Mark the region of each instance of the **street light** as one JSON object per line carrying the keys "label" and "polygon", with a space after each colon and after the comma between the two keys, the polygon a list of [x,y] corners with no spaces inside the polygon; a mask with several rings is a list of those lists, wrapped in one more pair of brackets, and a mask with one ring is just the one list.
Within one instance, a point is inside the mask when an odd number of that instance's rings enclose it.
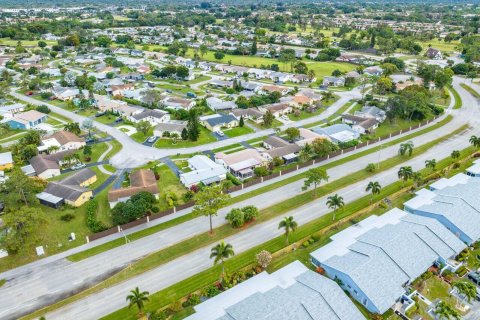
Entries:
{"label": "street light", "polygon": [[381,168],[380,167],[380,162],[381,156],[381,152],[384,147],[384,145],[380,145],[379,154],[378,154],[377,169]]}

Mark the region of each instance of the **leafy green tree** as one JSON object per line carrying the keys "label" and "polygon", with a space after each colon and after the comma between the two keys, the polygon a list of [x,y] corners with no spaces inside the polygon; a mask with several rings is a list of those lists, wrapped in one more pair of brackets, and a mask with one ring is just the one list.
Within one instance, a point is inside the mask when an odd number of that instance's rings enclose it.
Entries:
{"label": "leafy green tree", "polygon": [[403,180],[402,181],[402,185],[404,185],[404,183],[413,177],[413,170],[411,166],[404,166],[399,169],[398,174],[399,179]]}
{"label": "leafy green tree", "polygon": [[138,287],[134,288],[136,289],[130,291],[130,293],[126,298],[127,302],[129,302],[129,303],[128,307],[131,308],[132,306],[136,306],[138,310],[139,314],[143,314],[144,306],[145,302],[149,302],[149,292],[145,291],[140,291]]}
{"label": "leafy green tree", "polygon": [[10,174],[8,179],[0,186],[2,192],[0,192],[0,200],[4,202],[5,206],[5,210],[7,213],[11,210],[16,210],[17,207],[21,205],[35,207],[38,203],[38,199],[36,198],[36,194],[44,190],[45,184],[41,179],[33,179],[27,176],[19,169],[15,168]]}
{"label": "leafy green tree", "polygon": [[264,126],[269,128],[270,127],[272,126],[274,120],[274,116],[271,112],[267,110],[267,111],[263,116],[263,122]]}
{"label": "leafy green tree", "polygon": [[75,122],[70,122],[64,125],[64,130],[75,134],[78,135],[82,132],[81,131],[79,123]]}
{"label": "leafy green tree", "polygon": [[214,58],[218,60],[222,60],[225,56],[226,55],[222,52],[217,51],[217,52],[214,53]]}
{"label": "leafy green tree", "polygon": [[193,141],[197,141],[199,136],[200,136],[200,125],[199,120],[198,113],[196,109],[193,108],[189,110],[189,112],[187,124],[187,128],[188,136],[189,140]]}
{"label": "leafy green tree", "polygon": [[206,53],[208,52],[208,48],[205,44],[201,44],[199,48],[200,54],[202,58],[203,58]]}
{"label": "leafy green tree", "polygon": [[294,127],[290,127],[286,129],[285,132],[289,141],[293,141],[297,138],[300,137],[300,130],[298,128]]}
{"label": "leafy green tree", "polygon": [[452,287],[456,289],[459,295],[463,296],[466,300],[470,303],[472,299],[475,299],[477,295],[476,285],[469,281],[457,281],[453,282]]}
{"label": "leafy green tree", "polygon": [[327,139],[318,138],[313,141],[312,141],[311,145],[312,151],[316,157],[324,157],[328,155],[333,152],[337,151],[338,150],[338,146],[329,140]]}
{"label": "leafy green tree", "polygon": [[312,195],[314,197],[316,197],[316,192],[317,186],[321,184],[323,180],[324,181],[328,181],[329,177],[326,171],[323,167],[316,167],[318,168],[313,168],[308,170],[306,173],[306,178],[304,182],[304,187],[303,185],[302,190],[307,190],[312,184],[314,187],[314,191]]}
{"label": "leafy green tree", "polygon": [[371,203],[373,202],[373,198],[375,194],[380,194],[381,190],[381,186],[379,182],[377,181],[372,181],[368,183],[366,190],[366,192],[371,192]]}
{"label": "leafy green tree", "polygon": [[95,39],[95,43],[96,42],[98,46],[103,47],[109,47],[112,41],[110,37],[102,35]]}
{"label": "leafy green tree", "polygon": [[281,220],[279,224],[278,229],[284,229],[284,233],[286,238],[286,243],[288,246],[289,242],[289,234],[297,229],[298,225],[298,223],[294,220],[293,216],[288,216],[290,217],[284,217],[283,220]]}
{"label": "leafy green tree", "polygon": [[240,118],[239,123],[239,127],[244,127],[244,121],[243,114]]}
{"label": "leafy green tree", "polygon": [[472,146],[476,148],[480,148],[480,137],[473,135],[472,135],[469,140],[469,141]]}
{"label": "leafy green tree", "polygon": [[334,210],[333,220],[335,220],[336,216],[336,213],[338,209],[343,207],[345,204],[343,198],[337,194],[328,197],[326,203],[329,208]]}
{"label": "leafy green tree", "polygon": [[46,221],[43,216],[43,212],[37,207],[31,207],[23,206],[2,216],[4,226],[8,231],[5,236],[0,238],[0,243],[1,247],[5,248],[9,254],[16,254],[22,252],[28,252],[31,248],[35,246],[38,240],[38,232]]}
{"label": "leafy green tree", "polygon": [[226,220],[230,223],[231,227],[238,228],[244,225],[244,215],[241,209],[237,208],[233,208],[226,216]]}
{"label": "leafy green tree", "polygon": [[460,320],[461,316],[459,312],[454,308],[450,305],[443,301],[440,301],[435,307],[434,311],[437,317],[441,320],[452,320],[450,319]]}
{"label": "leafy green tree", "polygon": [[196,202],[194,207],[192,211],[193,215],[203,215],[209,217],[210,227],[210,233],[213,233],[213,229],[212,216],[216,216],[218,214],[218,210],[226,205],[231,196],[227,193],[224,193],[220,185],[216,185],[214,186],[206,187],[197,193],[195,197]]}
{"label": "leafy green tree", "polygon": [[460,151],[456,150],[453,150],[451,154],[451,158],[454,159],[458,159],[460,156]]}
{"label": "leafy green tree", "polygon": [[143,120],[139,122],[138,122],[135,127],[140,132],[145,136],[147,135],[149,131],[152,127],[152,126],[149,121]]}
{"label": "leafy green tree", "polygon": [[221,279],[223,279],[225,273],[224,262],[227,259],[235,255],[232,245],[225,243],[223,240],[211,249],[210,259],[214,258],[214,265],[216,265],[220,262],[222,266],[222,270]]}
{"label": "leafy green tree", "polygon": [[186,79],[188,76],[190,72],[188,68],[184,66],[178,66],[176,69],[176,76],[180,79]]}
{"label": "leafy green tree", "polygon": [[39,43],[37,43],[40,48],[44,48],[48,45],[47,44],[45,41],[41,40],[39,41],[37,42]]}
{"label": "leafy green tree", "polygon": [[183,128],[181,134],[182,141],[183,139],[184,141],[188,139],[188,132],[186,128]]}

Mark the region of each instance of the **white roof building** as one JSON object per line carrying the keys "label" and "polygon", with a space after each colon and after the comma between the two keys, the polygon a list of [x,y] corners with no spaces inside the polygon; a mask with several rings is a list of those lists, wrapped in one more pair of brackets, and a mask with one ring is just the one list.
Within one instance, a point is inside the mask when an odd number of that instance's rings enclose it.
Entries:
{"label": "white roof building", "polygon": [[372,216],[332,236],[329,244],[311,253],[312,261],[315,265],[324,269],[329,278],[341,280],[343,288],[351,293],[352,297],[365,306],[369,311],[382,314],[398,301],[406,291],[405,285],[416,279],[437,261],[449,266],[449,260],[463,250],[467,246],[440,223],[434,219],[410,214],[396,208],[381,216]]}
{"label": "white roof building", "polygon": [[196,313],[187,318],[187,320],[244,320],[248,319],[263,320],[303,320],[307,319],[324,320],[361,320],[365,319],[347,296],[335,282],[312,271],[299,262],[296,261],[271,274],[264,272],[194,307]]}
{"label": "white roof building", "polygon": [[188,163],[192,171],[180,174],[180,179],[183,184],[188,188],[194,185],[197,185],[201,183],[207,185],[224,180],[226,177],[227,170],[221,165],[216,163],[206,156],[204,155],[196,155],[189,159],[188,158]]}

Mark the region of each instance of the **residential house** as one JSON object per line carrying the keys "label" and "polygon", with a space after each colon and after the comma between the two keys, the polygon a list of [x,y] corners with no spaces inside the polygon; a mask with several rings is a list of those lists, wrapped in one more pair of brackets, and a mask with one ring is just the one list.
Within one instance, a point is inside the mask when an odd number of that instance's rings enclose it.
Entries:
{"label": "residential house", "polygon": [[276,118],[281,117],[281,116],[292,112],[293,110],[291,105],[287,103],[275,103],[273,104],[263,105],[258,107],[258,108],[261,112],[265,114],[268,111],[272,113]]}
{"label": "residential house", "polygon": [[79,89],[75,88],[67,87],[63,87],[57,86],[52,89],[52,93],[54,94],[55,98],[62,101],[66,101],[71,100],[77,97],[80,93]]}
{"label": "residential house", "polygon": [[140,65],[142,66],[137,67],[137,72],[144,75],[145,74],[151,73],[149,72],[151,71],[149,66],[145,65]]}
{"label": "residential house", "polygon": [[[54,134],[46,136],[41,138],[41,144],[38,148],[38,151],[41,152],[47,151],[51,153],[59,152],[67,150],[77,150],[84,147],[86,144],[85,139],[79,137],[73,133],[66,131],[62,130],[54,133]],[[52,151],[52,147],[58,148],[58,150]]]}
{"label": "residential house", "polygon": [[377,66],[372,66],[364,69],[364,74],[371,76],[381,76],[383,73],[383,69],[381,67]]}
{"label": "residential house", "polygon": [[270,161],[274,160],[275,158],[279,158],[283,160],[287,164],[296,161],[298,158],[298,154],[301,149],[297,144],[289,142],[279,137],[275,136],[271,136],[265,140],[263,144],[267,150],[262,152],[262,156],[266,159]]}
{"label": "residential house", "polygon": [[258,110],[259,109],[253,108],[249,108],[245,109],[235,109],[231,110],[230,114],[232,114],[236,119],[240,121],[240,119],[242,116],[244,120],[250,120],[256,123],[262,123],[263,121],[263,113]]}
{"label": "residential house", "polygon": [[152,125],[154,126],[160,123],[164,123],[170,121],[170,115],[169,113],[162,110],[156,109],[144,109],[142,112],[133,114],[129,118],[129,120],[135,123],[137,123],[141,121],[147,121]]}
{"label": "residential house", "polygon": [[301,108],[305,106],[307,106],[313,103],[313,99],[309,97],[304,95],[298,94],[299,95],[291,96],[286,96],[281,98],[280,101],[282,103],[287,103],[294,108]]}
{"label": "residential house", "polygon": [[360,134],[356,131],[352,129],[349,125],[345,124],[335,124],[324,128],[320,127],[316,127],[311,130],[321,135],[328,136],[333,142],[340,143],[346,143],[360,138]]}
{"label": "residential house", "polygon": [[246,179],[254,176],[253,170],[257,167],[267,165],[267,160],[263,157],[259,151],[255,149],[246,149],[240,151],[229,154],[225,154],[221,152],[215,154],[215,162],[216,162],[222,165],[227,169],[235,176],[240,179]]}
{"label": "residential house", "polygon": [[47,179],[61,174],[61,167],[64,163],[64,159],[68,156],[74,153],[74,150],[68,150],[64,151],[46,155],[42,154],[35,156],[30,159],[30,165],[21,169],[26,173],[30,173],[39,177],[43,179]]}
{"label": "residential house", "polygon": [[214,79],[214,80],[211,81],[210,80],[209,85],[217,88],[233,88],[233,81],[226,81]]}
{"label": "residential house", "polygon": [[215,97],[210,97],[206,99],[206,102],[209,108],[214,111],[223,110],[228,110],[235,109],[237,106],[234,101],[225,101]]}
{"label": "residential house", "polygon": [[223,128],[233,128],[239,126],[239,121],[233,115],[229,114],[214,114],[212,115],[203,116],[199,118],[200,123],[209,130],[213,132],[219,131]]}
{"label": "residential house", "polygon": [[123,96],[125,92],[125,91],[134,89],[134,85],[133,83],[129,83],[127,84],[117,85],[113,85],[109,88],[107,88],[107,92],[111,94],[113,96]]}
{"label": "residential house", "polygon": [[128,200],[132,196],[141,192],[148,192],[154,195],[158,200],[159,194],[159,190],[157,182],[154,173],[150,170],[145,169],[141,169],[137,171],[130,174],[130,186],[125,188],[113,189],[109,190],[108,195],[108,199],[110,207],[112,208],[119,202],[124,202]]}
{"label": "residential house", "polygon": [[437,60],[442,60],[443,58],[443,56],[440,50],[431,47],[429,48],[428,48],[424,55],[430,59]]}
{"label": "residential house", "polygon": [[345,78],[343,77],[335,77],[326,76],[323,80],[323,85],[326,86],[332,86],[337,87],[346,85],[345,84]]}
{"label": "residential house", "polygon": [[480,179],[461,173],[449,178],[443,178],[431,184],[429,189],[423,189],[415,193],[416,197],[404,203],[405,210],[416,215],[433,218],[437,220],[454,234],[462,241],[470,245],[480,239]]}
{"label": "residential house", "polygon": [[352,78],[356,80],[360,78],[362,76],[356,71],[351,71],[345,74],[345,78]]}
{"label": "residential house", "polygon": [[4,120],[13,118],[16,113],[23,112],[25,109],[25,105],[24,105],[20,103],[16,103],[12,104],[6,105],[1,105],[0,108],[0,116],[2,116]]}
{"label": "residential house", "polygon": [[334,320],[365,320],[365,318],[339,286],[333,281],[310,270],[297,260],[270,274],[263,272],[231,288],[226,291],[195,306],[195,312],[185,320],[214,320],[261,319],[289,320],[298,319]]}
{"label": "residential house", "polygon": [[359,133],[360,134],[371,133],[375,131],[378,127],[379,123],[375,118],[366,118],[353,115],[349,114],[343,114],[342,117],[342,122],[351,125],[353,130]]}
{"label": "residential house", "polygon": [[45,190],[37,195],[37,197],[41,204],[52,207],[57,208],[64,203],[75,207],[79,207],[92,198],[93,194],[91,189],[85,188],[97,181],[96,173],[92,170],[88,168],[83,169],[75,172],[69,176],[59,181],[55,181],[49,182]]}
{"label": "residential house", "polygon": [[195,106],[195,101],[192,100],[179,97],[172,96],[168,96],[162,101],[164,105],[168,108],[177,110],[182,109],[189,110],[193,107]]}
{"label": "residential house", "polygon": [[4,153],[0,153],[0,171],[8,170],[12,168],[13,168],[14,164],[13,158],[11,152],[2,152]]}
{"label": "residential house", "polygon": [[327,136],[323,134],[319,134],[308,129],[302,128],[298,128],[300,134],[299,138],[297,138],[295,142],[298,146],[303,147],[307,144],[311,144],[313,142],[318,139],[327,139],[331,140]]}
{"label": "residential house", "polygon": [[356,116],[366,118],[373,118],[379,122],[384,122],[386,118],[386,112],[383,110],[375,106],[365,106],[359,111],[357,111],[353,114]]}
{"label": "residential house", "polygon": [[187,126],[187,122],[185,121],[180,121],[170,120],[169,122],[165,122],[157,124],[154,128],[154,136],[160,137],[164,137],[169,136],[172,134],[177,134],[179,138],[180,137],[182,132]]}
{"label": "residential house", "polygon": [[121,100],[110,99],[109,97],[101,95],[94,94],[95,105],[101,112],[105,112],[109,111],[122,116],[129,117],[135,114],[141,113],[145,109],[141,107],[137,106],[131,105]]}
{"label": "residential house", "polygon": [[278,92],[283,96],[289,93],[290,91],[290,89],[286,87],[282,87],[274,85],[265,85],[260,88],[259,93],[264,94],[268,94],[274,92]]}
{"label": "residential house", "polygon": [[272,72],[269,77],[273,82],[278,83],[278,82],[283,83],[292,80],[292,75],[288,73],[278,72]]}
{"label": "residential house", "polygon": [[185,187],[188,188],[192,187],[192,186],[201,184],[208,185],[219,182],[226,179],[227,169],[223,167],[223,165],[216,163],[206,156],[204,155],[195,155],[187,160],[189,167],[192,171],[183,173],[180,174],[180,180]]}
{"label": "residential house", "polygon": [[140,81],[144,79],[144,74],[143,74],[139,72],[131,72],[120,76],[123,81],[131,82],[135,82]]}
{"label": "residential house", "polygon": [[311,253],[311,262],[323,273],[332,279],[338,280],[344,290],[368,310],[373,313],[383,314],[396,303],[404,301],[403,297],[407,294],[407,285],[416,279],[435,264],[439,267],[455,271],[459,264],[451,263],[452,259],[467,246],[440,223],[434,219],[409,214],[396,208],[380,216],[371,216],[344,230],[332,236],[332,241],[321,248]]}
{"label": "residential house", "polygon": [[30,110],[28,111],[14,114],[12,118],[5,122],[13,129],[29,130],[34,128],[47,120],[47,115],[43,113],[39,112],[35,110]]}

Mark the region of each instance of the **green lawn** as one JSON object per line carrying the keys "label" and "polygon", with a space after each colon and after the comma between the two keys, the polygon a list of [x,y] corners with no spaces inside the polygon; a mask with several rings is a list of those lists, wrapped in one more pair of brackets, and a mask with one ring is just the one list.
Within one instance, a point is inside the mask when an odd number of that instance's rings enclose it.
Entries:
{"label": "green lawn", "polygon": [[185,203],[183,196],[187,191],[185,187],[181,184],[179,178],[172,172],[168,166],[164,165],[158,167],[160,178],[158,182],[160,193],[158,202],[158,206],[161,211],[165,211],[170,208],[166,200],[166,194],[172,193],[177,196],[177,200],[176,204],[180,205]]}
{"label": "green lawn", "polygon": [[423,121],[411,121],[404,119],[397,119],[392,123],[386,121],[379,125],[379,126],[375,131],[375,132],[366,136],[372,139],[376,138],[388,136],[390,134],[400,130],[409,130],[411,126],[412,127],[419,126],[417,125]]}
{"label": "green lawn", "polygon": [[457,50],[455,48],[461,43],[458,41],[453,41],[449,43],[438,39],[436,38],[431,40],[420,42],[419,43],[423,48],[425,52],[430,46],[443,52],[452,52]]}
{"label": "green lawn", "polygon": [[301,110],[298,116],[293,113],[289,114],[288,113],[288,117],[293,121],[296,121],[306,119],[315,116],[319,115],[324,112],[325,109],[321,108],[313,112],[312,113]]}
{"label": "green lawn", "polygon": [[206,81],[212,79],[212,78],[208,76],[203,75],[198,77],[197,77],[193,80],[187,81],[184,83],[189,84],[194,84]]}
{"label": "green lawn", "polygon": [[[17,46],[18,40],[13,40],[9,38],[0,38],[0,45],[11,46]],[[38,41],[40,40],[22,40],[20,41],[23,46],[38,46]],[[48,45],[53,45],[57,44],[57,41],[49,40],[44,40],[47,44]]]}
{"label": "green lawn", "polygon": [[201,126],[200,135],[197,141],[184,140],[178,139],[174,145],[173,139],[159,139],[155,142],[154,146],[157,148],[180,148],[191,147],[209,143],[217,141],[217,139],[213,136],[211,132]]}
{"label": "green lawn", "polygon": [[106,156],[105,159],[106,160],[110,159],[112,157],[120,151],[123,147],[123,145],[119,142],[116,140],[112,140],[108,142],[111,146],[112,144],[112,148]]}
{"label": "green lawn", "polygon": [[462,107],[463,103],[461,98],[457,91],[451,86],[448,87],[448,88],[452,93],[455,100],[455,105],[454,103],[453,109],[458,109]]}
{"label": "green lawn", "polygon": [[471,87],[464,83],[462,83],[460,84],[462,88],[463,88],[467,91],[473,96],[478,99],[480,99],[480,93],[479,93]]}
{"label": "green lawn", "polygon": [[237,127],[230,129],[226,129],[222,131],[229,137],[235,137],[247,134],[252,133],[255,131],[249,127],[245,125],[242,127]]}
{"label": "green lawn", "polygon": [[[98,161],[99,158],[108,148],[106,141],[101,143],[97,143],[92,145],[92,149],[91,162],[95,162]],[[83,152],[81,150],[80,152],[83,156]]]}
{"label": "green lawn", "polygon": [[203,92],[198,90],[194,90],[194,89],[184,85],[176,85],[172,84],[160,83],[161,84],[156,84],[156,87],[161,88],[159,89],[169,90],[173,92],[174,93],[184,96],[188,93],[191,92],[198,96],[205,94]]}
{"label": "green lawn", "polygon": [[141,143],[145,142],[146,139],[153,135],[153,131],[154,129],[152,126],[147,133],[147,134],[142,133],[144,132],[138,131],[130,136],[133,140],[139,143]]}

